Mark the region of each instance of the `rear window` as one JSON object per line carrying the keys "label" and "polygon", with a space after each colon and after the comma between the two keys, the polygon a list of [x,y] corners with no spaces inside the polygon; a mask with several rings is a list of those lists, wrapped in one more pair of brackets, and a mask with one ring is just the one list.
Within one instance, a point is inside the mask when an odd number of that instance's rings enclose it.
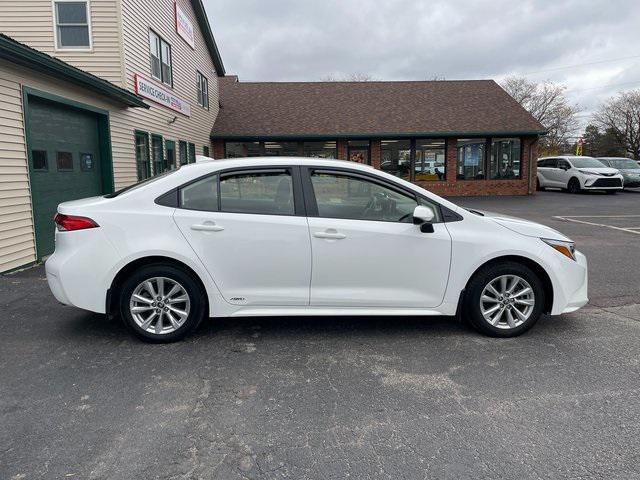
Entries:
{"label": "rear window", "polygon": [[177,171],[178,170],[172,170],[147,179],[141,181],[128,186],[116,191],[110,194],[104,195],[104,198],[114,198],[118,196],[123,193],[132,191],[144,186],[148,185]]}

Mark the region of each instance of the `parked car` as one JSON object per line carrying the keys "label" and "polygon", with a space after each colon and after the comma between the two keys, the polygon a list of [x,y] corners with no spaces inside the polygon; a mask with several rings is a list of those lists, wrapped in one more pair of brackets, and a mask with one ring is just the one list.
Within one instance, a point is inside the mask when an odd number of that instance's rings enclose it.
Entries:
{"label": "parked car", "polygon": [[583,156],[559,156],[557,157],[545,157],[538,160],[537,167],[537,188],[541,190],[548,187],[561,188],[571,193],[578,193],[584,190],[601,190],[614,193],[623,189],[623,177],[617,169],[609,167],[595,158]]}
{"label": "parked car", "polygon": [[504,338],[528,331],[543,312],[555,315],[576,310],[587,303],[587,261],[568,237],[546,226],[515,218],[464,209],[413,184],[365,165],[333,160],[272,157],[207,161],[186,166],[109,195],[62,203],[58,208],[55,252],[46,262],[47,281],[58,301],[97,313],[118,314],[140,338],[153,341],[175,341],[193,330],[204,317],[363,315],[462,316],[483,333]]}
{"label": "parked car", "polygon": [[634,160],[622,157],[597,157],[604,164],[609,167],[617,169],[623,175],[623,186],[626,188],[636,188],[640,187],[640,165]]}

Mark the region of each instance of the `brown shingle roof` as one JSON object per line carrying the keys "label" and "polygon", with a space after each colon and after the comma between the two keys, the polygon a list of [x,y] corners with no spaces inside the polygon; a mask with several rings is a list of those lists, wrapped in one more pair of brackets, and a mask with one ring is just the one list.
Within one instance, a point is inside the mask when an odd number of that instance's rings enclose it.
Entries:
{"label": "brown shingle roof", "polygon": [[493,80],[455,81],[342,82],[268,82],[250,83],[238,82],[235,76],[219,78],[222,108],[213,128],[212,136],[217,138],[252,137],[273,138],[327,136],[333,137],[362,136],[384,136],[398,134],[544,134],[544,128]]}

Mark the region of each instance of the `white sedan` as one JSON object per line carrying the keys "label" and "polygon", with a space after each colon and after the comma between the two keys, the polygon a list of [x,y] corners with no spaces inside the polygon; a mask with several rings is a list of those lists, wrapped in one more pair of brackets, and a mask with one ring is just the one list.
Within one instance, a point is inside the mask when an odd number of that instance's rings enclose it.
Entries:
{"label": "white sedan", "polygon": [[419,187],[373,168],[350,162],[305,158],[253,158],[198,162],[108,195],[64,203],[58,207],[55,253],[46,261],[47,280],[54,295],[61,303],[100,313],[119,314],[136,335],[150,341],[175,341],[193,330],[206,317],[360,315],[461,316],[486,335],[505,337],[519,335],[533,326],[543,312],[553,315],[574,311],[587,303],[587,261],[568,237],[548,227],[524,220],[464,209]]}
{"label": "white sedan", "polygon": [[537,163],[537,189],[542,190],[548,187],[560,188],[572,193],[579,193],[584,190],[602,190],[608,193],[614,193],[623,189],[623,176],[617,169],[609,167],[599,160],[591,157],[581,156],[560,156],[558,157],[544,157],[539,159]]}

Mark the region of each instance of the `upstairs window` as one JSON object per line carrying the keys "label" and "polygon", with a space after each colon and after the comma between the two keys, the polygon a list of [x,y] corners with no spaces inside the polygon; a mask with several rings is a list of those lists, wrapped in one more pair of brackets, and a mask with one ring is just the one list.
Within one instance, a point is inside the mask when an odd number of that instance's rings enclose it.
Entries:
{"label": "upstairs window", "polygon": [[197,71],[197,86],[198,104],[204,108],[209,109],[209,102],[208,79],[204,75]]}
{"label": "upstairs window", "polygon": [[56,28],[56,48],[61,49],[91,49],[88,1],[80,1],[57,0],[54,3],[54,13]]}
{"label": "upstairs window", "polygon": [[152,76],[167,85],[172,86],[172,69],[171,46],[154,32],[150,30],[149,35],[150,59]]}

